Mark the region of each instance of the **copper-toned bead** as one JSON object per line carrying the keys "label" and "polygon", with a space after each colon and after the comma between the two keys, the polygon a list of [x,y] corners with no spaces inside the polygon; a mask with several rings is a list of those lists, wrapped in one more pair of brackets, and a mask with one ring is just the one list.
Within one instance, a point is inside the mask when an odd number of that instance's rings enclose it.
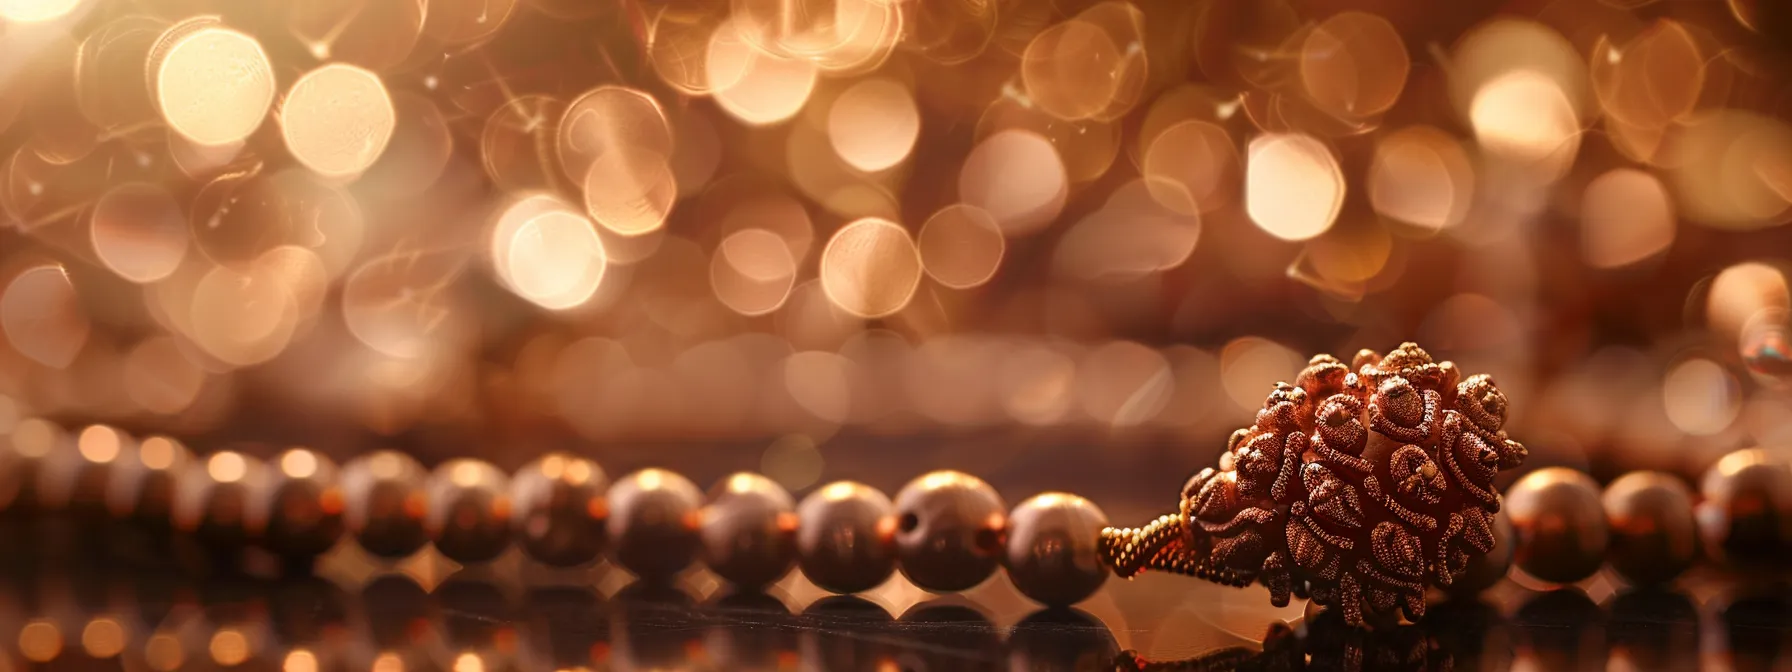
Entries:
{"label": "copper-toned bead", "polygon": [[268,476],[266,463],[237,451],[224,450],[189,465],[178,478],[173,506],[173,521],[176,530],[189,534],[202,543],[214,549],[226,550],[239,548],[247,544],[251,537],[247,523],[248,494],[258,488]]}
{"label": "copper-toned bead", "polygon": [[1701,484],[1702,500],[1697,508],[1697,520],[1704,547],[1714,559],[1745,571],[1783,567],[1787,553],[1792,551],[1792,471],[1786,462],[1760,449],[1746,449],[1727,454],[1706,472]]}
{"label": "copper-toned bead", "polygon": [[430,539],[445,557],[463,563],[487,562],[497,557],[509,546],[511,509],[508,480],[505,474],[489,463],[474,459],[455,459],[441,464],[431,476],[428,494],[429,504],[425,524]]}
{"label": "copper-toned bead", "polygon": [[692,563],[698,552],[701,493],[686,477],[661,469],[644,469],[620,479],[611,487],[607,496],[610,513],[606,528],[610,555],[616,563],[647,582],[658,582],[672,578]]}
{"label": "copper-toned bead", "polygon": [[325,456],[304,448],[293,448],[283,452],[272,460],[268,474],[249,494],[248,523],[267,549],[281,556],[298,559],[321,554],[335,545],[342,534],[343,499],[337,466]]}
{"label": "copper-toned bead", "polygon": [[343,466],[341,478],[344,500],[344,529],[370,554],[391,559],[404,558],[421,549],[428,541],[423,522],[428,507],[424,486],[429,474],[416,460],[405,454],[389,450],[382,450],[356,458]]}
{"label": "copper-toned bead", "polygon": [[896,541],[901,570],[914,584],[926,590],[937,592],[961,591],[978,585],[993,573],[1002,554],[1002,541],[1006,526],[1006,508],[995,490],[976,477],[956,471],[936,471],[917,478],[900,490],[895,500],[897,519]]}
{"label": "copper-toned bead", "polygon": [[702,559],[711,571],[738,588],[755,590],[775,582],[789,572],[796,558],[795,538],[797,519],[792,498],[780,485],[761,475],[743,472],[731,475],[715,486],[710,493],[710,503],[703,508],[701,521]]}
{"label": "copper-toned bead", "polygon": [[1633,472],[1620,477],[1607,486],[1602,499],[1611,536],[1607,560],[1613,570],[1632,585],[1652,585],[1672,580],[1691,566],[1698,556],[1698,535],[1690,490],[1678,477],[1658,472]]}
{"label": "copper-toned bead", "polygon": [[519,546],[532,558],[547,565],[563,567],[581,565],[593,560],[603,551],[608,508],[605,496],[609,483],[606,475],[596,463],[586,459],[561,453],[554,453],[542,457],[525,466],[511,479],[512,525]]}
{"label": "copper-toned bead", "polygon": [[1506,494],[1505,505],[1515,532],[1515,562],[1524,571],[1541,580],[1557,583],[1571,583],[1590,577],[1604,561],[1609,536],[1598,486],[1587,474],[1569,468],[1551,467],[1534,471],[1515,483]]}
{"label": "copper-toned bead", "polygon": [[1494,543],[1492,550],[1488,554],[1471,557],[1462,573],[1456,577],[1446,589],[1449,594],[1459,599],[1472,599],[1477,595],[1506,577],[1513,563],[1516,545],[1513,528],[1508,512],[1504,510],[1492,517],[1491,531]]}
{"label": "copper-toned bead", "polygon": [[181,443],[167,437],[153,436],[139,442],[135,450],[118,460],[107,484],[107,507],[113,515],[154,527],[165,527],[170,523],[176,482],[179,474],[183,473],[194,460],[192,453]]}
{"label": "copper-toned bead", "polygon": [[95,517],[105,514],[106,489],[119,462],[128,460],[135,448],[132,439],[120,431],[104,425],[91,425],[80,431],[71,445],[65,444],[45,457],[38,477],[37,492],[39,504],[48,509],[67,509],[79,515]]}
{"label": "copper-toned bead", "polygon": [[1105,581],[1109,573],[1098,557],[1097,548],[1102,529],[1108,526],[1108,519],[1098,506],[1081,497],[1063,493],[1042,493],[1022,502],[1009,514],[1004,562],[1009,578],[1021,593],[1047,606],[1059,607],[1073,605],[1094,593]]}
{"label": "copper-toned bead", "polygon": [[856,482],[841,481],[826,485],[805,497],[797,509],[798,518],[797,547],[800,566],[806,577],[817,586],[836,593],[854,593],[870,589],[884,583],[896,569],[896,556],[894,542],[896,523],[891,500],[878,490]]}

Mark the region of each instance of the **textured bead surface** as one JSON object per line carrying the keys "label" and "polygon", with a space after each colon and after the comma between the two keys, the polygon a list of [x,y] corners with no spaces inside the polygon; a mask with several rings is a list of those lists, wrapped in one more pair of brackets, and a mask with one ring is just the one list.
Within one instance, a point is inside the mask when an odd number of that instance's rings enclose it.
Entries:
{"label": "textured bead surface", "polygon": [[1701,483],[1702,499],[1697,509],[1698,525],[1706,552],[1715,559],[1739,569],[1751,570],[1768,569],[1784,566],[1786,553],[1792,550],[1792,471],[1785,462],[1760,449],[1747,449],[1728,454],[1707,471]]}
{"label": "textured bead surface", "polygon": [[521,468],[511,480],[512,527],[519,545],[531,558],[548,565],[562,567],[581,565],[592,561],[603,551],[606,537],[605,528],[609,509],[605,496],[610,483],[602,469],[590,460],[562,453],[551,453],[540,458]]}
{"label": "textured bead surface", "polygon": [[428,541],[423,522],[427,509],[427,499],[424,488],[428,473],[414,458],[396,451],[382,450],[356,458],[343,466],[341,480],[345,500],[344,511],[345,530],[370,554],[391,559],[407,557],[423,547]]}
{"label": "textured bead surface", "polygon": [[1449,594],[1460,599],[1471,599],[1487,588],[1497,583],[1506,577],[1513,563],[1516,545],[1512,524],[1508,512],[1502,511],[1493,517],[1491,528],[1494,544],[1491,552],[1470,559],[1465,569],[1446,589]]}
{"label": "textured bead surface", "polygon": [[250,528],[268,549],[279,555],[293,557],[314,556],[330,549],[342,535],[343,500],[337,466],[326,457],[308,449],[294,448],[280,453],[271,462],[267,477],[258,481],[248,495],[247,521]]}
{"label": "textured bead surface", "polygon": [[806,577],[818,586],[836,593],[857,593],[880,585],[892,575],[896,567],[894,506],[888,497],[876,489],[856,482],[841,481],[828,484],[805,497],[797,509],[798,518],[797,547],[800,565]]}
{"label": "textured bead surface", "polygon": [[432,473],[428,493],[428,512],[425,519],[425,528],[430,539],[443,556],[461,563],[477,563],[491,561],[508,548],[511,540],[510,520],[511,510],[508,479],[504,473],[489,463],[480,460],[463,458],[444,462]]}
{"label": "textured bead surface", "polygon": [[1018,590],[1030,598],[1048,606],[1069,606],[1086,598],[1100,588],[1109,573],[1098,557],[1097,545],[1102,530],[1109,522],[1105,514],[1094,504],[1083,498],[1063,493],[1044,493],[1022,501],[1009,515],[1004,563],[1009,577]]}
{"label": "textured bead surface", "polygon": [[979,584],[993,573],[1003,552],[1002,541],[1006,526],[1005,506],[995,490],[976,477],[956,471],[936,471],[917,478],[900,490],[895,500],[897,519],[896,541],[900,568],[911,581],[923,589],[936,592],[952,592],[966,590]]}
{"label": "textured bead surface", "polygon": [[191,452],[182,444],[166,437],[148,437],[137,444],[136,450],[119,460],[107,484],[107,507],[112,515],[156,528],[165,528],[170,522],[176,481],[195,459]]}
{"label": "textured bead surface", "polygon": [[689,566],[696,557],[699,543],[699,524],[702,495],[695,485],[681,475],[662,469],[644,469],[619,479],[610,489],[607,497],[610,514],[606,528],[610,555],[616,563],[646,581],[655,582],[671,578]]}
{"label": "textured bead surface", "polygon": [[1632,472],[1619,477],[1607,486],[1602,499],[1611,536],[1606,560],[1613,570],[1632,585],[1652,585],[1672,580],[1691,566],[1698,557],[1699,548],[1691,491],[1678,477],[1658,472]]}
{"label": "textured bead surface", "polygon": [[1505,503],[1515,534],[1515,562],[1524,571],[1541,580],[1557,583],[1571,583],[1590,577],[1604,561],[1609,535],[1597,485],[1588,475],[1562,466],[1535,470],[1515,483],[1506,494]]}
{"label": "textured bead surface", "polygon": [[266,463],[236,451],[226,450],[212,454],[202,461],[192,463],[179,475],[173,505],[174,529],[191,535],[205,545],[219,549],[232,549],[244,546],[251,539],[246,519],[249,493],[267,479]]}
{"label": "textured bead surface", "polygon": [[740,589],[759,589],[783,577],[794,564],[796,552],[795,537],[797,522],[793,499],[782,487],[764,476],[748,473],[735,473],[712,488],[709,504],[703,507],[701,524],[702,558],[709,570]]}
{"label": "textured bead surface", "polygon": [[1139,527],[1104,529],[1100,546],[1102,558],[1121,578],[1152,570],[1190,575],[1225,585],[1262,584],[1272,605],[1285,606],[1297,596],[1340,611],[1346,624],[1355,628],[1398,611],[1412,621],[1424,617],[1430,587],[1448,587],[1474,557],[1493,551],[1491,521],[1502,505],[1494,483],[1500,472],[1521,466],[1529,451],[1505,432],[1508,400],[1489,375],[1466,375],[1452,362],[1438,360],[1410,341],[1384,355],[1362,349],[1347,363],[1329,355],[1315,355],[1291,383],[1276,383],[1250,425],[1233,433],[1218,463],[1186,481],[1178,510]]}

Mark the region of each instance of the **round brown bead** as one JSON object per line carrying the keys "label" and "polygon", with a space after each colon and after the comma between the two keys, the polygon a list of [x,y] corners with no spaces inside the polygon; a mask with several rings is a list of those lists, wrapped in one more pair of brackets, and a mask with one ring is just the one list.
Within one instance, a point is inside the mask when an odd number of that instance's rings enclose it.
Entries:
{"label": "round brown bead", "polygon": [[1672,580],[1690,567],[1697,558],[1699,547],[1692,495],[1688,487],[1675,476],[1657,472],[1633,472],[1622,476],[1608,485],[1602,499],[1611,536],[1606,560],[1614,571],[1632,585],[1652,585]]}
{"label": "round brown bead", "polygon": [[562,453],[550,453],[524,466],[511,480],[512,526],[519,546],[532,558],[547,565],[561,567],[578,566],[592,561],[603,551],[606,539],[605,526],[608,516],[606,493],[610,483],[602,469],[590,460]]}
{"label": "round brown bead", "polygon": [[381,450],[357,458],[344,465],[341,476],[344,499],[344,528],[369,554],[391,559],[408,557],[423,547],[428,541],[423,522],[428,506],[424,485],[429,473],[413,458],[397,451]]}
{"label": "round brown bead", "polygon": [[821,588],[840,594],[861,592],[883,584],[894,572],[896,567],[894,507],[890,499],[878,490],[856,482],[839,481],[820,488],[803,499],[797,510],[798,520],[797,547],[800,566],[806,577]]}
{"label": "round brown bead", "polygon": [[896,542],[901,571],[917,586],[933,592],[952,592],[966,590],[982,582],[993,573],[1003,552],[1002,541],[1006,526],[1005,506],[995,490],[976,477],[956,471],[935,471],[917,478],[900,490],[895,500],[897,516]]}
{"label": "round brown bead", "polygon": [[702,496],[696,486],[683,476],[663,469],[644,469],[620,479],[610,488],[607,497],[610,514],[606,527],[610,555],[616,563],[645,581],[658,582],[672,578],[691,564],[696,556],[699,544],[699,525]]}
{"label": "round brown bead", "polygon": [[1698,505],[1696,516],[1704,547],[1713,558],[1741,569],[1772,569],[1783,565],[1786,553],[1792,550],[1792,471],[1785,462],[1760,449],[1746,449],[1727,454],[1705,473],[1701,486],[1702,502]]}
{"label": "round brown bead", "polygon": [[701,521],[702,559],[711,571],[738,588],[755,590],[775,582],[789,572],[796,557],[795,538],[797,519],[792,498],[782,487],[764,476],[744,472],[730,475],[711,490],[709,504],[703,508]]}
{"label": "round brown bead", "polygon": [[1004,562],[1009,578],[1021,593],[1047,606],[1060,607],[1077,603],[1094,593],[1106,580],[1108,571],[1098,558],[1097,547],[1102,529],[1108,526],[1108,519],[1101,509],[1084,498],[1064,493],[1043,493],[1023,501],[1009,514]]}
{"label": "round brown bead", "polygon": [[118,460],[107,484],[107,507],[112,515],[155,527],[165,527],[170,523],[176,482],[195,458],[184,445],[168,437],[153,436],[139,442],[135,450]]}
{"label": "round brown bead", "polygon": [[1489,553],[1482,555],[1472,555],[1463,572],[1455,578],[1446,589],[1449,594],[1457,598],[1472,598],[1506,577],[1513,563],[1517,544],[1508,508],[1494,515],[1491,527],[1495,544]]}
{"label": "round brown bead", "polygon": [[233,450],[225,450],[213,454],[202,461],[192,463],[178,477],[172,511],[175,529],[191,535],[200,542],[215,549],[235,549],[246,545],[251,538],[247,523],[248,494],[261,486],[267,477],[265,462]]}
{"label": "round brown bead", "polygon": [[477,459],[463,458],[442,463],[431,475],[428,493],[429,504],[424,526],[436,549],[449,559],[463,563],[482,563],[494,559],[508,547],[511,541],[509,483],[505,474],[489,463]]}
{"label": "round brown bead", "polygon": [[1587,474],[1567,468],[1551,467],[1531,472],[1513,485],[1506,495],[1505,505],[1515,532],[1515,562],[1524,571],[1541,580],[1557,583],[1571,583],[1590,577],[1603,564],[1609,536],[1598,487]]}
{"label": "round brown bead", "polygon": [[270,551],[282,556],[299,558],[321,554],[336,544],[343,531],[342,514],[344,505],[337,466],[325,456],[304,448],[292,448],[275,457],[266,477],[258,482],[248,494],[247,522],[251,530]]}

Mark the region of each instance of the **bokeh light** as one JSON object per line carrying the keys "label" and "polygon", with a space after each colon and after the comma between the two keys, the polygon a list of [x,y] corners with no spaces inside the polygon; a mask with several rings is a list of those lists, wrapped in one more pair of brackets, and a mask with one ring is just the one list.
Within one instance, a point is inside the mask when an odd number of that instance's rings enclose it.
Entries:
{"label": "bokeh light", "polygon": [[492,235],[492,262],[506,285],[519,296],[544,308],[560,310],[576,307],[588,301],[596,291],[609,265],[603,243],[589,219],[545,197],[533,197],[520,200],[502,213]]}
{"label": "bokeh light", "polygon": [[1414,126],[1387,134],[1378,141],[1368,177],[1369,198],[1375,210],[1383,216],[1417,226],[1426,231],[1437,231],[1459,224],[1467,215],[1474,196],[1475,175],[1468,156],[1456,139],[1432,126]]}
{"label": "bokeh light", "polygon": [[847,312],[866,318],[884,317],[900,310],[913,298],[923,272],[921,259],[914,241],[906,230],[896,223],[878,219],[862,219],[848,224],[835,233],[822,253],[820,275],[822,286],[830,300]]}
{"label": "bokeh light", "polygon": [[1637,169],[1619,168],[1601,175],[1589,183],[1582,199],[1581,223],[1582,227],[1581,248],[1583,257],[1589,265],[1600,268],[1613,268],[1632,264],[1664,253],[1675,239],[1675,218],[1673,208],[1665,188],[1655,176]]}
{"label": "bokeh light", "polygon": [[1058,151],[1049,140],[1035,133],[1021,130],[1008,130],[993,134],[978,144],[964,161],[959,173],[958,194],[963,203],[977,207],[989,213],[1008,237],[1031,234],[1050,224],[1062,210],[1068,195],[1068,178]]}
{"label": "bokeh light", "polygon": [[1001,230],[995,219],[984,210],[971,205],[955,204],[937,211],[924,223],[918,236],[917,245],[922,265],[928,276],[945,286],[960,289],[974,287],[988,282],[996,273],[1004,255],[1006,244]]}
{"label": "bokeh light", "polygon": [[0,324],[14,350],[41,364],[54,368],[64,368],[70,365],[83,347],[91,331],[91,323],[66,272],[58,266],[36,266],[14,276],[0,295]]}
{"label": "bokeh light", "polygon": [[299,162],[320,175],[331,177],[355,176],[372,166],[385,150],[394,132],[396,113],[391,99],[377,74],[352,65],[330,64],[306,73],[295,82],[283,100],[280,111],[281,130],[287,149]]}
{"label": "bokeh light", "polygon": [[169,128],[200,145],[216,146],[244,140],[261,125],[275,97],[275,78],[267,55],[255,37],[216,25],[216,19],[203,17],[169,27],[152,53],[151,76],[157,104]]}
{"label": "bokeh light", "polygon": [[84,0],[0,0],[0,19],[23,24],[51,21],[68,15],[81,5]]}
{"label": "bokeh light", "polygon": [[1325,232],[1336,220],[1342,208],[1346,187],[1339,164],[1329,148],[1313,137],[1297,134],[1266,134],[1250,141],[1246,163],[1246,208],[1252,220],[1265,231],[1284,240],[1306,240]]}
{"label": "bokeh light", "polygon": [[899,83],[890,80],[873,78],[859,81],[841,94],[829,109],[827,125],[829,140],[841,159],[858,170],[872,172],[888,169],[906,159],[914,147],[919,132],[920,116],[909,91]]}
{"label": "bokeh light", "polygon": [[172,274],[180,265],[189,247],[188,227],[179,203],[164,188],[148,183],[128,183],[111,188],[94,204],[90,216],[94,251],[107,267],[125,279],[140,284],[158,281]]}

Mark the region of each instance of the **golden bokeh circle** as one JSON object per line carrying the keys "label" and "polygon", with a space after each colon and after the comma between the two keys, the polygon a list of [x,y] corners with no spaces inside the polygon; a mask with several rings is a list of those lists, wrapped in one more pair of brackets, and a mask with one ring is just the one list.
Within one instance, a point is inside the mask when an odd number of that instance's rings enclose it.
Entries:
{"label": "golden bokeh circle", "polygon": [[1000,227],[989,213],[975,206],[955,204],[937,211],[924,223],[918,236],[917,246],[924,269],[928,276],[943,285],[957,289],[976,287],[989,281],[996,273],[1004,256],[1006,243]]}
{"label": "golden bokeh circle", "polygon": [[624,165],[635,163],[635,154],[658,156],[661,162],[669,160],[674,151],[674,137],[665,111],[656,99],[645,92],[621,86],[605,85],[588,91],[568,105],[558,123],[555,147],[559,162],[567,178],[575,183],[583,182],[592,165],[600,158],[624,152],[631,156],[622,160]]}
{"label": "golden bokeh circle", "polygon": [[888,79],[872,78],[857,82],[835,99],[828,113],[827,126],[830,143],[839,157],[849,165],[861,171],[874,172],[891,168],[906,159],[913,150],[920,128],[920,115],[910,91],[901,84]]}
{"label": "golden bokeh circle", "polygon": [[492,261],[499,277],[512,292],[536,305],[552,310],[564,310],[581,306],[593,297],[610,264],[604,245],[593,222],[556,199],[546,196],[532,196],[515,201],[502,212],[492,233],[491,246]]}
{"label": "golden bokeh circle", "polygon": [[216,25],[197,28],[177,38],[159,53],[159,62],[153,70],[155,100],[167,125],[186,138],[202,145],[223,145],[245,139],[261,126],[275,97],[275,82],[271,64],[259,41],[246,34]]}
{"label": "golden bokeh circle", "polygon": [[779,309],[788,298],[796,280],[797,266],[782,235],[763,229],[749,228],[737,231],[723,239],[711,259],[709,274],[712,289],[718,300],[735,312],[749,316],[763,315]]}
{"label": "golden bokeh circle", "polygon": [[823,250],[820,266],[820,279],[823,291],[832,302],[846,312],[864,318],[884,317],[902,310],[913,297],[923,272],[920,256],[913,240],[904,228],[889,220],[866,218],[851,222],[837,231]]}
{"label": "golden bokeh circle", "polygon": [[1094,23],[1073,19],[1050,27],[1038,33],[1025,49],[1020,66],[1020,75],[1030,99],[1043,110],[1059,119],[1072,120],[1090,118],[1104,111],[1115,98],[1120,84],[1116,72],[1120,70],[1123,54],[1110,35]]}
{"label": "golden bokeh circle", "polygon": [[588,166],[582,186],[586,213],[596,222],[612,232],[626,236],[636,236],[652,232],[663,226],[678,196],[678,183],[665,157],[656,154],[617,151],[601,155]]}
{"label": "golden bokeh circle", "polygon": [[961,165],[958,186],[958,199],[967,204],[979,207],[994,217],[1006,235],[1015,236],[1037,232],[1048,225],[1060,214],[1068,197],[1068,175],[1058,150],[1048,139],[1034,132],[1022,130],[1005,130],[994,133],[980,142]]}
{"label": "golden bokeh circle", "polygon": [[113,187],[94,203],[91,215],[91,235],[94,252],[105,266],[127,280],[140,284],[158,281],[172,274],[179,266],[189,247],[189,237],[186,219],[179,204],[168,191],[156,185],[145,183],[129,183]]}
{"label": "golden bokeh circle", "polygon": [[80,6],[84,0],[0,0],[0,20],[25,24],[51,21],[68,15]]}
{"label": "golden bokeh circle", "polygon": [[1336,220],[1342,208],[1346,187],[1337,159],[1326,145],[1313,137],[1302,134],[1266,134],[1255,139],[1249,144],[1246,168],[1246,210],[1253,221],[1266,232],[1285,240],[1307,240],[1325,232]]}
{"label": "golden bokeh circle", "polygon": [[280,117],[282,136],[290,153],[304,166],[325,177],[346,177],[359,175],[377,161],[391,139],[396,122],[396,112],[392,100],[379,76],[363,68],[339,63],[322,66],[305,74],[294,83],[283,103]]}

